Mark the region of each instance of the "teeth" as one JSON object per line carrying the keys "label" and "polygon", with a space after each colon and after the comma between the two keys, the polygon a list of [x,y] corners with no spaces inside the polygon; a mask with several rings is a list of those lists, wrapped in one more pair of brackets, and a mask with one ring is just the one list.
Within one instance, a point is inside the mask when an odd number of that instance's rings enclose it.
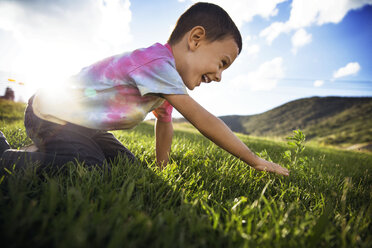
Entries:
{"label": "teeth", "polygon": [[208,77],[205,75],[203,75],[204,82],[208,83],[209,81]]}

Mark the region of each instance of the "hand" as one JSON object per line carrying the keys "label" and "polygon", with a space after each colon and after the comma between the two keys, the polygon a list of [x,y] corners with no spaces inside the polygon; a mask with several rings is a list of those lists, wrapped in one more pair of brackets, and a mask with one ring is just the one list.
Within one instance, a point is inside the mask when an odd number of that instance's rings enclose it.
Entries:
{"label": "hand", "polygon": [[289,176],[289,170],[275,163],[267,161],[261,158],[258,158],[258,161],[255,166],[251,166],[255,169],[261,171],[273,172],[278,174],[280,175]]}

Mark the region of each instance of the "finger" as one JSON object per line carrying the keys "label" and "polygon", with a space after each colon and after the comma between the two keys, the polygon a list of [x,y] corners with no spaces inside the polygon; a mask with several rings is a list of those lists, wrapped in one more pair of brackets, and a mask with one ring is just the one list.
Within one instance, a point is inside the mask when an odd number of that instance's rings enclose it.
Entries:
{"label": "finger", "polygon": [[286,168],[280,167],[279,171],[277,172],[280,174],[285,176],[289,176],[289,172]]}
{"label": "finger", "polygon": [[273,163],[273,172],[274,172],[281,175],[288,176],[289,176],[289,172],[288,169],[285,168],[277,164]]}

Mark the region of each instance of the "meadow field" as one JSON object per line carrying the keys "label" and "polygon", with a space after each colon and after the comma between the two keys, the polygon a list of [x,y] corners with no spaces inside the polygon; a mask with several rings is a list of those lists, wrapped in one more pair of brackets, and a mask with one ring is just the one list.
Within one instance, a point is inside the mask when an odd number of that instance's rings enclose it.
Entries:
{"label": "meadow field", "polygon": [[[147,122],[130,131],[117,131],[113,133],[139,158],[137,162],[131,163],[120,157],[111,163],[111,172],[97,168],[89,169],[82,164],[67,164],[63,171],[37,172],[37,163],[24,170],[15,168],[1,169],[0,198],[0,238],[2,247],[372,247],[372,242],[372,157],[371,153],[362,153],[319,147],[307,146],[302,132],[297,131],[288,139],[289,143],[238,135],[257,155],[290,168],[290,177],[284,177],[256,171],[219,148],[185,124],[176,124],[170,164],[163,170],[159,170],[154,163],[155,158],[153,125]],[[13,148],[19,148],[31,142],[26,136],[22,121],[4,119],[0,120],[1,128]]]}

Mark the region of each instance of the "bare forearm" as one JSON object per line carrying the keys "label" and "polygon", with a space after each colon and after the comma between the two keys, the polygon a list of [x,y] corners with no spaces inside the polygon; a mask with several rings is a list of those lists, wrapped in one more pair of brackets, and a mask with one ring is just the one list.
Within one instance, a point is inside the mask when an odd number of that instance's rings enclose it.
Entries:
{"label": "bare forearm", "polygon": [[208,113],[204,114],[205,122],[196,122],[195,127],[205,136],[217,145],[233,155],[239,158],[253,167],[257,163],[258,157],[239,139],[236,136],[227,126],[223,121],[211,114],[207,112]]}
{"label": "bare forearm", "polygon": [[182,95],[166,95],[166,99],[188,120],[205,136],[219,146],[233,155],[239,158],[257,170],[263,170],[283,175],[289,175],[288,170],[277,164],[262,159],[257,156],[241,141],[234,134],[220,119],[211,114],[197,103],[191,97]]}
{"label": "bare forearm", "polygon": [[[232,131],[227,127],[225,123],[218,118],[213,115],[203,108],[195,101],[191,100],[191,102],[180,104],[176,107],[182,108],[179,111],[183,114],[185,118],[189,120],[201,133],[217,145],[237,157],[241,159],[252,166],[254,166],[258,157],[250,151],[248,147],[244,143],[238,139]],[[172,102],[172,96],[170,100]],[[186,108],[183,106],[187,106]]]}
{"label": "bare forearm", "polygon": [[173,127],[172,122],[164,122],[156,121],[155,125],[156,147],[156,157],[158,166],[162,167],[166,166],[169,160],[169,156],[172,142],[173,132]]}

